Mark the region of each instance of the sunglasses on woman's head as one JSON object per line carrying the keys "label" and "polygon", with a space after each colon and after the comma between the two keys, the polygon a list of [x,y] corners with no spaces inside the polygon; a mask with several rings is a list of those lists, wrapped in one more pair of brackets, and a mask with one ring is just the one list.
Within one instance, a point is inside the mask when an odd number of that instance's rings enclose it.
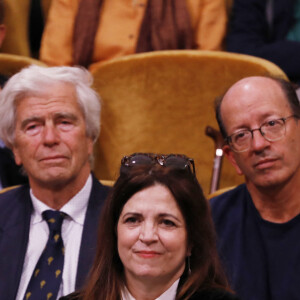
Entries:
{"label": "sunglasses on woman's head", "polygon": [[129,169],[135,166],[152,165],[158,164],[162,166],[174,169],[183,170],[187,170],[191,172],[195,175],[195,169],[194,160],[182,154],[165,154],[143,153],[135,153],[129,156],[124,156],[121,161],[121,166],[120,173],[127,173]]}

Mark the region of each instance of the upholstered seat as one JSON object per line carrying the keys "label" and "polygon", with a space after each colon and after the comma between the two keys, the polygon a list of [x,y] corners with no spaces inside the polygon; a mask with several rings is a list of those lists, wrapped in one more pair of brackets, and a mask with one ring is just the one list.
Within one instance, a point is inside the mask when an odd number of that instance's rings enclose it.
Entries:
{"label": "upholstered seat", "polygon": [[9,54],[0,53],[0,74],[8,76],[8,77],[18,72],[19,71],[23,68],[32,64],[34,64],[42,66],[46,66],[47,65],[41,62],[41,61],[24,56]]}
{"label": "upholstered seat", "polygon": [[[4,1],[5,15],[4,23],[7,28],[7,33],[0,52],[3,53],[8,53],[17,55],[28,56],[28,57],[32,54],[30,53],[29,36],[29,24],[30,10],[31,0],[8,0]],[[44,20],[45,21],[51,4],[51,0],[40,0],[40,3]]]}
{"label": "upholstered seat", "polygon": [[224,193],[229,191],[237,187],[235,186],[230,186],[228,187],[222,188],[215,191],[207,196],[208,201],[209,200]]}
{"label": "upholstered seat", "polygon": [[[178,153],[185,154],[195,159],[197,177],[208,195],[212,171],[215,148],[213,141],[205,135],[205,129],[207,125],[217,128],[214,111],[214,99],[225,92],[227,88],[241,78],[254,75],[274,75],[286,78],[282,70],[272,63],[259,58],[237,54],[213,51],[185,51],[175,50],[132,55],[104,63],[93,72],[95,80],[94,85],[102,98],[102,130],[96,148],[95,173],[98,178],[113,180],[117,177],[122,156],[137,152]],[[223,164],[220,187],[231,186],[242,182],[243,178],[237,176],[227,161]]]}

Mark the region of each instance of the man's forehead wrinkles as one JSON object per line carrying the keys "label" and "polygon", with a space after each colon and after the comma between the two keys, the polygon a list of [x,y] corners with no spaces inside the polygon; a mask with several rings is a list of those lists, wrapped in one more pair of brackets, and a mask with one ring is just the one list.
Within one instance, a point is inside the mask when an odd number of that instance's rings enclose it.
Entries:
{"label": "man's forehead wrinkles", "polygon": [[29,121],[40,120],[46,119],[50,117],[50,119],[61,118],[70,118],[74,119],[78,118],[75,113],[71,112],[49,112],[48,114],[42,115],[33,115],[26,118],[21,122]]}
{"label": "man's forehead wrinkles", "polygon": [[75,119],[79,117],[78,116],[72,112],[55,112],[52,114],[54,118],[58,118],[62,117]]}
{"label": "man's forehead wrinkles", "polygon": [[39,122],[43,120],[40,117],[36,116],[30,116],[32,117],[25,118],[25,119],[21,121],[21,128],[23,128],[28,124],[32,122]]}

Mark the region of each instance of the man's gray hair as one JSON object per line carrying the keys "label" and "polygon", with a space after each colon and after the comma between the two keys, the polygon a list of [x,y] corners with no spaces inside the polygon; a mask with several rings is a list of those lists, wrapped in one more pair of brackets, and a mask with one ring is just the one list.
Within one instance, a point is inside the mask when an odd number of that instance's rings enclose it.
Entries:
{"label": "man's gray hair", "polygon": [[86,69],[79,67],[69,67],[65,66],[59,67],[43,67],[31,65],[10,78],[3,89],[0,93],[0,137],[9,148],[14,144],[14,134],[16,122],[16,112],[17,102],[22,100],[22,98],[32,96],[43,95],[45,88],[57,83],[67,83],[73,86],[76,94],[78,103],[81,109],[85,119],[86,125],[87,136],[91,137],[95,143],[99,135],[100,131],[100,114],[101,108],[100,99],[98,95],[91,87],[93,80],[92,76]]}

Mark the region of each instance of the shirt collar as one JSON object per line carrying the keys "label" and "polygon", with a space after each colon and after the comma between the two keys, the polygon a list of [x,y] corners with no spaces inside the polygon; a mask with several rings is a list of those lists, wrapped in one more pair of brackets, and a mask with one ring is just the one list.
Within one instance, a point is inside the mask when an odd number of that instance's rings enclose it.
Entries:
{"label": "shirt collar", "polygon": [[[78,224],[83,225],[89,199],[92,187],[92,175],[90,174],[85,184],[81,190],[62,207],[60,211],[65,213]],[[45,210],[52,209],[44,203],[42,201],[35,197],[31,189],[30,190],[30,195],[32,202],[33,206],[32,221],[32,225],[43,221],[42,214]]]}
{"label": "shirt collar", "polygon": [[[157,298],[154,300],[175,300],[176,295],[179,282],[179,279],[177,279],[168,290],[167,290]],[[135,300],[135,299],[130,293],[126,287],[122,290],[122,300]]]}

